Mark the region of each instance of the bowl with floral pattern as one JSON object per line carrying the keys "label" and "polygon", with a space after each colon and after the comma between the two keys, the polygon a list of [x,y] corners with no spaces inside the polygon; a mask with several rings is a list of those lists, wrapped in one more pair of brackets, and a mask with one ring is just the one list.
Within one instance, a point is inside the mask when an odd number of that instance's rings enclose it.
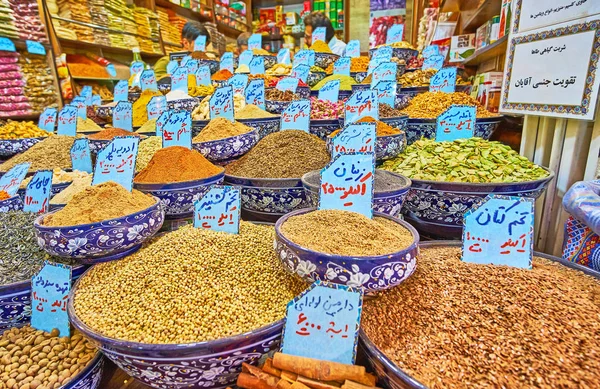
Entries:
{"label": "bowl with floral pattern", "polygon": [[[407,144],[409,145],[422,138],[423,137],[431,139],[435,138],[437,118],[409,118],[406,124],[406,130]],[[489,140],[501,121],[502,119],[502,114],[497,116],[482,118],[477,118],[475,123],[473,136]]]}
{"label": "bowl with floral pattern", "polygon": [[365,293],[371,294],[397,286],[411,275],[416,268],[417,263],[419,235],[414,228],[404,221],[383,213],[375,213],[374,216],[388,219],[407,229],[413,237],[412,243],[406,248],[397,252],[376,256],[343,256],[324,253],[311,250],[289,240],[281,231],[282,226],[289,218],[315,211],[316,207],[298,210],[287,214],[278,220],[275,226],[275,251],[288,272],[298,275],[308,283],[312,283],[316,280],[325,281],[363,289]]}
{"label": "bowl with floral pattern", "polygon": [[352,72],[351,71],[350,76],[354,78],[357,83],[361,83],[368,75],[368,72],[364,71],[366,72]]}
{"label": "bowl with floral pattern", "polygon": [[277,56],[275,55],[269,55],[263,54],[265,55],[260,54],[262,55],[257,55],[257,56],[263,57],[265,70],[268,69],[269,69],[277,64]]}
{"label": "bowl with floral pattern", "polygon": [[339,55],[331,53],[319,52],[315,52],[314,58],[315,60],[314,65],[323,69],[325,69],[331,64],[335,63],[340,57]]}
{"label": "bowl with floral pattern", "polygon": [[89,139],[88,143],[90,150],[90,154],[95,155],[96,154],[111,142],[111,140],[105,140]]}
{"label": "bowl with floral pattern", "polygon": [[[349,98],[353,93],[353,91],[351,90],[339,90],[338,97],[338,101],[345,100]],[[319,93],[319,90],[311,90],[310,92],[310,96],[314,97],[318,97]]]}
{"label": "bowl with floral pattern", "polygon": [[167,105],[169,110],[181,110],[191,112],[200,104],[199,100],[195,98],[187,98],[185,99],[181,99],[169,101],[168,100]]}
{"label": "bowl with floral pattern", "polygon": [[[415,49],[405,48],[398,48],[400,47],[394,48],[393,46],[392,51],[392,58],[393,58],[406,61],[408,63],[412,58],[416,58],[418,56],[419,52],[419,51]],[[372,57],[373,53],[378,49],[376,48],[371,48],[369,51],[369,57]]]}
{"label": "bowl with floral pattern", "polygon": [[155,198],[155,204],[141,211],[122,217],[89,224],[70,226],[44,226],[44,219],[58,211],[54,211],[40,216],[34,222],[38,244],[50,255],[74,259],[83,264],[92,264],[110,261],[122,258],[138,250],[144,242],[151,238],[162,226],[164,219],[164,210],[159,199]]}
{"label": "bowl with floral pattern", "polygon": [[23,201],[21,197],[17,194],[17,195],[11,197],[3,200],[0,200],[0,212],[5,212],[21,210],[23,209]]}
{"label": "bowl with floral pattern", "polygon": [[211,162],[225,163],[236,159],[242,156],[250,150],[258,141],[260,139],[258,130],[254,129],[246,133],[226,138],[203,142],[197,142],[192,144],[192,148],[199,152]]}
{"label": "bowl with floral pattern", "polygon": [[315,72],[310,71],[307,78],[307,83],[309,87],[313,87],[327,76],[328,75],[324,72],[317,71]]}
{"label": "bowl with floral pattern", "polygon": [[[375,183],[372,207],[374,212],[386,214],[397,218],[401,217],[402,206],[405,198],[411,186],[411,180],[406,177],[399,174],[380,169],[375,169]],[[302,182],[306,195],[311,207],[318,207],[319,203],[320,185],[320,171],[316,170],[303,175]]]}
{"label": "bowl with floral pattern", "polygon": [[[53,183],[51,186],[51,191],[50,189],[51,194],[51,198],[58,194],[72,183],[70,180],[69,182]],[[25,195],[26,189],[24,186],[23,188],[19,188],[18,193],[19,197],[20,196],[23,200]]]}
{"label": "bowl with floral pattern", "polygon": [[209,59],[197,59],[199,66],[209,66],[209,67],[211,74],[215,73],[219,70],[220,64],[221,63],[217,60]]}
{"label": "bowl with floral pattern", "polygon": [[47,138],[45,137],[38,137],[34,138],[7,139],[0,140],[0,157],[5,158],[11,157],[15,155],[23,152],[27,150],[37,143]]}
{"label": "bowl with floral pattern", "polygon": [[274,114],[281,114],[291,103],[291,101],[283,101],[271,100],[265,99],[265,103],[266,111],[267,111]]}
{"label": "bowl with floral pattern", "polygon": [[394,128],[401,130],[405,130],[408,122],[408,115],[400,115],[402,116],[386,117],[382,117],[380,116],[379,120],[385,123]]}
{"label": "bowl with floral pattern", "polygon": [[113,110],[115,105],[110,105],[95,106],[94,108],[95,114],[99,117],[105,120],[112,120]]}
{"label": "bowl with floral pattern", "polygon": [[87,364],[85,368],[78,373],[67,383],[59,387],[59,389],[98,389],[101,383],[104,366],[104,357],[102,353],[98,351],[92,361]]}
{"label": "bowl with floral pattern", "polygon": [[280,130],[281,120],[281,116],[274,116],[272,117],[259,118],[245,119],[235,119],[239,122],[258,131],[259,137],[261,139],[270,134],[276,132]]}
{"label": "bowl with floral pattern", "polygon": [[[375,147],[376,161],[380,162],[389,159],[395,158],[405,150],[407,144],[406,139],[406,135],[404,131],[401,131],[396,134],[376,137]],[[330,153],[333,153],[333,137],[329,136],[326,139],[326,144]]]}
{"label": "bowl with floral pattern", "polygon": [[210,120],[208,119],[206,120],[192,120],[192,137],[194,137],[198,135],[201,131],[203,129],[209,124]]}
{"label": "bowl with floral pattern", "polygon": [[132,103],[132,104],[136,102],[139,98],[141,94],[141,92],[128,92],[128,101]]}
{"label": "bowl with floral pattern", "polygon": [[335,131],[339,129],[342,125],[340,122],[340,118],[333,118],[331,119],[311,119],[309,129],[310,133],[317,136],[323,140],[327,140],[330,135]]}

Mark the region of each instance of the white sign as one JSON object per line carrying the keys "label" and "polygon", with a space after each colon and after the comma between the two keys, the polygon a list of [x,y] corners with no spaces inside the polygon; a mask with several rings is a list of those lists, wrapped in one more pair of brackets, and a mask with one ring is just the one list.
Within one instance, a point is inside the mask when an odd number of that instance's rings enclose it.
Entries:
{"label": "white sign", "polygon": [[596,14],[600,14],[600,1],[596,0],[521,0],[516,2],[513,15],[521,15],[515,22],[514,32],[519,33],[553,25],[577,19],[591,16]]}

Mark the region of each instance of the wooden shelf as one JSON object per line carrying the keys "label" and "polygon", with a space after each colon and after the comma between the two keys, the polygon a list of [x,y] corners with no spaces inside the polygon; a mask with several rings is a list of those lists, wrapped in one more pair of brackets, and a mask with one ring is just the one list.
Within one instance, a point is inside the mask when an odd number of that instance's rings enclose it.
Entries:
{"label": "wooden shelf", "polygon": [[112,81],[110,82],[116,81],[120,81],[119,79],[113,78],[107,78],[95,77],[91,77],[75,76],[71,75],[71,78],[74,80],[96,81]]}
{"label": "wooden shelf", "polygon": [[[82,41],[76,41],[59,37],[57,38],[63,46],[78,49],[100,49],[109,53],[120,54],[130,54],[132,53],[131,49],[114,47],[102,45],[94,43]],[[148,58],[159,58],[165,55],[162,53],[153,53],[141,52],[141,55]]]}
{"label": "wooden shelf", "polygon": [[217,22],[217,26],[218,30],[226,36],[232,39],[237,39],[237,37],[242,33],[247,31],[242,31],[232,27],[228,26],[228,25],[221,22]]}
{"label": "wooden shelf", "polygon": [[137,34],[132,33],[121,30],[116,30],[102,26],[92,24],[64,18],[57,16],[53,15],[52,18],[66,23],[71,23],[76,24],[95,29],[103,30],[104,31],[111,32],[115,34],[120,34],[132,36],[139,38],[146,39],[155,42],[159,42],[158,38],[151,38]]}
{"label": "wooden shelf", "polygon": [[460,0],[442,0],[440,4],[440,12],[459,12],[460,10]]}
{"label": "wooden shelf", "polygon": [[476,66],[491,59],[498,57],[506,52],[508,40],[508,36],[504,36],[495,42],[481,49],[475,51],[475,53],[466,59],[463,63],[466,66]]}
{"label": "wooden shelf", "polygon": [[[213,22],[213,16],[209,17],[204,15],[200,13],[173,3],[167,0],[155,0],[155,5],[161,7],[170,9],[174,11],[179,15],[185,17],[185,18],[194,20],[197,19],[204,22]],[[210,7],[206,6],[205,9],[209,9],[214,16],[214,10]]]}
{"label": "wooden shelf", "polygon": [[461,22],[463,33],[471,33],[476,31],[476,29],[494,17],[500,15],[501,5],[501,0],[486,0],[477,8],[472,10],[466,9],[461,12]]}

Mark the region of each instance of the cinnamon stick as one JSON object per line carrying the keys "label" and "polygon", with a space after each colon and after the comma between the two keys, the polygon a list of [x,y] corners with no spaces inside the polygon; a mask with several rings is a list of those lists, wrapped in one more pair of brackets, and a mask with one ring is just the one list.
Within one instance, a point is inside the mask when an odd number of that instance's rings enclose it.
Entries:
{"label": "cinnamon stick", "polygon": [[369,386],[358,383],[350,380],[346,380],[342,386],[341,389],[381,389],[381,388],[373,386]]}
{"label": "cinnamon stick", "polygon": [[307,386],[297,381],[291,385],[291,389],[310,389]]}
{"label": "cinnamon stick", "polygon": [[274,389],[264,381],[250,374],[241,372],[238,377],[237,382],[237,386],[241,388],[248,389]]}
{"label": "cinnamon stick", "polygon": [[319,381],[311,379],[306,377],[300,376],[299,375],[297,381],[304,384],[305,385],[312,389],[339,389],[340,385],[339,384],[335,382]]}
{"label": "cinnamon stick", "polygon": [[268,358],[265,362],[262,368],[263,371],[269,374],[279,377],[281,377],[281,370],[274,368],[272,364],[272,358]]}
{"label": "cinnamon stick", "polygon": [[308,378],[323,381],[340,381],[351,380],[369,386],[374,386],[373,376],[367,373],[365,367],[334,362],[324,361],[308,358],[279,353],[275,353],[273,360],[273,366],[278,369],[289,371]]}
{"label": "cinnamon stick", "polygon": [[282,371],[281,374],[281,378],[284,379],[290,383],[297,381],[298,376],[297,374],[286,371]]}
{"label": "cinnamon stick", "polygon": [[269,374],[257,367],[246,363],[242,363],[242,372],[246,371],[250,374],[264,381],[273,388],[276,388],[279,378]]}
{"label": "cinnamon stick", "polygon": [[291,389],[292,385],[292,384],[285,379],[280,379],[277,385],[277,389]]}

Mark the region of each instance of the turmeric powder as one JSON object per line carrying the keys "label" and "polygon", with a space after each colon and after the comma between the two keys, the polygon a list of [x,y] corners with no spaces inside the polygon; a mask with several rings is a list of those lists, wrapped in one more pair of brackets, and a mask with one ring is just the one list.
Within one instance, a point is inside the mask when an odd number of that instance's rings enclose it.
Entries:
{"label": "turmeric powder", "polygon": [[148,119],[147,106],[150,101],[152,97],[158,96],[162,96],[162,92],[150,90],[144,90],[141,94],[137,101],[133,104],[133,126],[138,127],[142,126]]}

